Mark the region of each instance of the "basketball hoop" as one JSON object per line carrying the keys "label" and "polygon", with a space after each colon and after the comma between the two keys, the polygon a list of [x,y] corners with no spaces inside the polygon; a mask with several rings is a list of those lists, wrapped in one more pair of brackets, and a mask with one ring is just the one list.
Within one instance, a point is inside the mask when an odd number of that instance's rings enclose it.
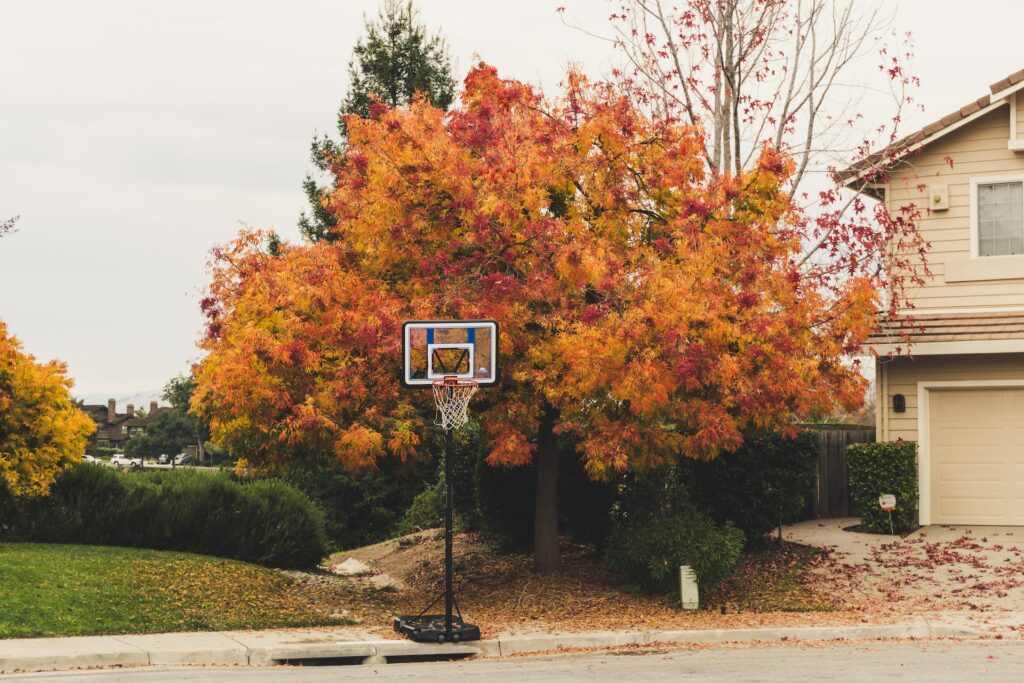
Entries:
{"label": "basketball hoop", "polygon": [[[415,320],[402,323],[402,384],[407,387],[432,386],[436,410],[435,424],[445,429],[444,466],[445,500],[445,551],[444,592],[417,615],[395,616],[393,625],[395,630],[416,642],[450,643],[479,640],[481,635],[478,626],[464,622],[455,599],[453,584],[454,568],[453,557],[454,439],[453,430],[463,427],[468,421],[468,403],[479,388],[497,386],[499,379],[498,322],[491,320]],[[444,599],[444,614],[427,614],[442,598]]]}
{"label": "basketball hoop", "polygon": [[460,428],[465,425],[468,420],[468,403],[477,390],[479,385],[477,381],[452,377],[446,377],[432,383],[436,409],[436,416],[435,423],[447,431]]}

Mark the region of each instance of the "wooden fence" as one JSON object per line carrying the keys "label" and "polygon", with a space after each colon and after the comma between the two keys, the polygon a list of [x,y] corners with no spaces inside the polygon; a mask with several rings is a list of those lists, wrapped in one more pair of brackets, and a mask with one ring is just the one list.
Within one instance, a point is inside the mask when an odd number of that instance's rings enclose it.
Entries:
{"label": "wooden fence", "polygon": [[818,433],[820,442],[819,453],[817,486],[809,514],[815,518],[842,517],[859,516],[859,511],[850,499],[849,493],[846,448],[849,444],[875,441],[875,427],[852,425],[827,425],[805,424],[800,427]]}

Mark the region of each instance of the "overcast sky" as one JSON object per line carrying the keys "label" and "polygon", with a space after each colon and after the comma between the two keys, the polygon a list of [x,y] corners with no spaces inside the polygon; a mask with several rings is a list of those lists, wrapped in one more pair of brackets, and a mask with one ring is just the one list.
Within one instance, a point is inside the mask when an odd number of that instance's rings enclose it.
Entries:
{"label": "overcast sky", "polygon": [[[306,201],[301,189],[313,133],[333,131],[336,111],[346,89],[348,59],[363,28],[363,12],[376,13],[377,1],[135,0],[0,0],[0,219],[20,213],[19,231],[0,240],[0,317],[38,359],[62,358],[77,384],[75,394],[121,394],[158,387],[194,360],[201,323],[197,301],[206,279],[205,264],[210,246],[230,239],[242,224],[273,229],[296,240],[295,222]],[[461,78],[477,54],[504,74],[554,88],[570,61],[595,74],[607,70],[613,56],[608,45],[564,26],[554,9],[561,4],[584,25],[603,31],[608,6],[604,0],[419,0],[423,20],[446,35]],[[1024,18],[1024,1],[982,0],[970,6],[950,0],[898,0],[895,27],[916,33],[916,72],[922,78],[923,124],[986,93],[989,84],[1024,66],[1024,52],[1016,48]]]}

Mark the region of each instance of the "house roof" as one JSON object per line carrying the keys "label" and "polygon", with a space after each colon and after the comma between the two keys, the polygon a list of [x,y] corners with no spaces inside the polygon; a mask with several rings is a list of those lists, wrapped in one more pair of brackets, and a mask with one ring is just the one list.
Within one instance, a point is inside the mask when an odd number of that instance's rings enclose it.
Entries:
{"label": "house roof", "polygon": [[1018,89],[1024,86],[1024,68],[998,81],[990,86],[990,91],[993,95],[997,93],[1002,94],[1003,90]]}
{"label": "house roof", "polygon": [[990,108],[994,108],[1005,103],[1004,97],[1024,88],[1024,68],[1011,74],[991,85],[987,94],[930,123],[919,130],[897,141],[883,149],[873,153],[855,162],[838,174],[847,187],[857,181],[867,179],[887,169],[909,152],[950,132],[970,118],[978,116]]}
{"label": "house roof", "polygon": [[911,317],[894,320],[880,319],[873,334],[865,342],[865,346],[894,345],[904,344],[909,340],[912,345],[924,343],[1003,340],[1024,340],[1024,311],[1011,312],[938,314],[930,314],[926,312],[918,312]]}
{"label": "house roof", "polygon": [[104,405],[87,404],[80,406],[83,410],[92,416],[94,420],[107,424],[118,424],[122,421],[133,417],[133,415],[126,413],[115,413],[115,417],[113,421],[108,421],[108,406]]}
{"label": "house roof", "polygon": [[156,408],[156,412],[151,412],[142,417],[133,417],[125,423],[128,427],[138,426],[147,426],[153,422],[159,414],[172,410],[173,409],[169,407],[164,406]]}

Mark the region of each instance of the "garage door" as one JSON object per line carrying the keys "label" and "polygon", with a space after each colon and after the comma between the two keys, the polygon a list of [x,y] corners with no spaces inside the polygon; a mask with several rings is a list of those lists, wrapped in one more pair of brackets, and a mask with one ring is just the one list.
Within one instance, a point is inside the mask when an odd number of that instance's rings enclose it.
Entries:
{"label": "garage door", "polygon": [[1010,388],[985,390],[931,390],[929,396],[929,427],[931,521],[938,524],[1024,525],[1024,389]]}

